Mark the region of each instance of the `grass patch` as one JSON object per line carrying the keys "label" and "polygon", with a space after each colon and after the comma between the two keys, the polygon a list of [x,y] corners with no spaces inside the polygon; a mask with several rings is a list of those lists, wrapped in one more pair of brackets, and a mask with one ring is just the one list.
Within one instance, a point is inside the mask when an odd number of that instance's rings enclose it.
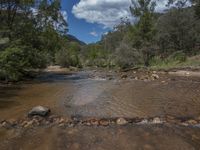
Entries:
{"label": "grass patch", "polygon": [[161,59],[160,57],[154,57],[150,62],[150,68],[153,69],[164,69],[181,68],[188,68],[186,67],[196,68],[200,67],[200,55],[199,55],[192,57],[187,57],[182,54],[179,51],[179,53],[174,55],[174,54],[171,56],[165,59]]}

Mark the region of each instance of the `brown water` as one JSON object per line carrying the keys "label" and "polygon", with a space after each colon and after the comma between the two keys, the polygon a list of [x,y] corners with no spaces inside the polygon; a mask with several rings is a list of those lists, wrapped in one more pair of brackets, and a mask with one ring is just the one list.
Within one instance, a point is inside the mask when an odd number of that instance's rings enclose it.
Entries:
{"label": "brown water", "polygon": [[[92,79],[87,77],[88,72],[82,72],[70,75],[60,74],[48,74],[39,78],[31,83],[4,86],[0,87],[0,119],[11,119],[24,117],[31,108],[37,105],[41,105],[46,106],[52,109],[52,113],[64,116],[103,117],[150,117],[168,115],[179,117],[196,117],[200,116],[200,83],[188,80],[166,81],[168,82],[152,81],[148,82],[129,80],[105,80],[100,78]],[[64,130],[56,127],[52,128],[44,127],[24,130],[18,129],[8,130],[0,129],[0,149],[26,149],[30,150],[37,149],[86,149],[114,149],[118,150],[131,149],[164,149],[168,150],[179,149],[183,150],[196,149],[200,149],[200,128],[186,128],[175,126],[153,126],[130,126],[122,127],[116,126],[104,128],[102,127],[97,128],[93,127],[77,127]]]}
{"label": "brown water", "polygon": [[78,149],[85,150],[194,150],[198,150],[200,147],[199,139],[200,135],[199,129],[181,128],[168,127],[156,126],[133,126],[119,127],[115,126],[113,127],[101,127],[97,128],[85,127],[69,128],[64,130],[59,128],[39,128],[26,131],[17,131],[19,130],[11,131],[7,131],[7,136],[8,137],[4,136],[4,140],[0,143],[1,150],[58,150],[80,150]]}

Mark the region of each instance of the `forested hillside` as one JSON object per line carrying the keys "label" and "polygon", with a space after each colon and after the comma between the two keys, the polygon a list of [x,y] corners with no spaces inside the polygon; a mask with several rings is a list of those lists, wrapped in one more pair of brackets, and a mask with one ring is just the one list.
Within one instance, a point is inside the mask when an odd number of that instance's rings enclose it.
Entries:
{"label": "forested hillside", "polygon": [[17,81],[27,75],[32,70],[40,68],[44,68],[49,65],[56,64],[65,67],[73,66],[80,67],[91,66],[115,68],[124,68],[138,66],[146,66],[167,65],[176,64],[186,61],[188,57],[200,54],[200,0],[190,0],[191,5],[186,5],[187,0],[169,0],[168,9],[160,12],[155,11],[156,1],[150,0],[144,0],[132,1],[130,8],[132,15],[136,20],[132,23],[126,18],[122,18],[121,23],[115,26],[113,30],[103,35],[100,41],[96,43],[86,45],[75,37],[68,34],[68,25],[62,13],[60,0],[54,0],[50,1],[46,0],[0,0],[0,79]]}
{"label": "forested hillside", "polygon": [[103,36],[100,42],[93,44],[88,45],[84,47],[83,52],[84,63],[87,65],[94,65],[104,67],[108,66],[111,67],[122,67],[122,68],[138,66],[171,65],[180,63],[186,61],[187,57],[199,54],[200,52],[200,0],[192,1],[190,6],[186,5],[186,1],[174,1],[170,0],[168,4],[168,9],[159,13],[155,11],[156,1],[148,0],[139,0],[137,1],[132,1],[132,5],[130,8],[132,15],[139,19],[134,24],[130,23],[128,19],[122,19],[121,24],[117,25],[114,29]]}

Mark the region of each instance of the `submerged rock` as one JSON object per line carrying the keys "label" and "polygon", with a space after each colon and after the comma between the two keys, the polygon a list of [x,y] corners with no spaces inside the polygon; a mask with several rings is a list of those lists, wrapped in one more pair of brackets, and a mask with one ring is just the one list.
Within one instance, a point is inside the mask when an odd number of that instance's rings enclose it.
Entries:
{"label": "submerged rock", "polygon": [[108,126],[109,125],[109,121],[107,120],[100,120],[99,124],[102,126]]}
{"label": "submerged rock", "polygon": [[37,107],[31,108],[33,109],[29,111],[28,116],[35,116],[36,115],[44,117],[46,116],[50,113],[50,109],[46,107],[40,106],[35,106]]}
{"label": "submerged rock", "polygon": [[118,118],[116,122],[118,125],[126,125],[128,122],[123,118]]}
{"label": "submerged rock", "polygon": [[139,124],[143,125],[144,124],[148,124],[150,122],[146,119],[143,119],[142,121],[137,124]]}
{"label": "submerged rock", "polygon": [[162,119],[157,117],[153,119],[152,123],[155,124],[162,124],[164,122],[161,120]]}

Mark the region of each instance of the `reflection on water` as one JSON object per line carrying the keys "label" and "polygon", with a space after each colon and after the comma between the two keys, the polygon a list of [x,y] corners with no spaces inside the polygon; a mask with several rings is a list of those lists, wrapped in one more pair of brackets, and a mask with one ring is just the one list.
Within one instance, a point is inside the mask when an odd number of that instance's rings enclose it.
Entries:
{"label": "reflection on water", "polygon": [[0,101],[0,109],[6,109],[19,105],[19,103],[15,101],[7,100],[3,101]]}

